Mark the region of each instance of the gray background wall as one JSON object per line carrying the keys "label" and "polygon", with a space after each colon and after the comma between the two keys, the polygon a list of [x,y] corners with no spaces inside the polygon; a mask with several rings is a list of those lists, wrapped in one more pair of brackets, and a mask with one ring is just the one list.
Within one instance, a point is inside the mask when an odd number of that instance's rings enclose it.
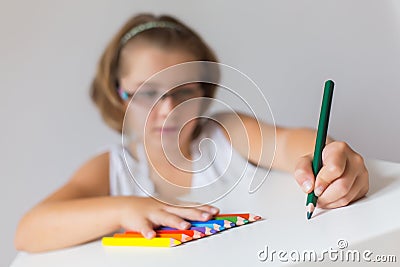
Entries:
{"label": "gray background wall", "polygon": [[305,1],[249,1],[238,3],[230,1],[156,1],[108,0],[64,1],[42,0],[32,1],[0,0],[0,113],[1,129],[0,148],[1,191],[0,266],[8,265],[14,257],[13,238],[18,220],[28,209],[66,181],[76,168],[103,146],[120,140],[119,136],[104,126],[88,96],[88,88],[99,56],[108,40],[130,15],[143,11],[175,15],[201,33],[219,55],[220,61],[237,68],[252,78],[268,98],[277,123],[286,126],[304,126],[315,127],[317,122],[323,81],[331,77],[337,83],[329,134],[338,139],[344,139],[366,157],[400,162],[399,144],[400,126],[397,118],[400,113],[400,80],[397,74],[400,68],[400,1],[370,0]]}

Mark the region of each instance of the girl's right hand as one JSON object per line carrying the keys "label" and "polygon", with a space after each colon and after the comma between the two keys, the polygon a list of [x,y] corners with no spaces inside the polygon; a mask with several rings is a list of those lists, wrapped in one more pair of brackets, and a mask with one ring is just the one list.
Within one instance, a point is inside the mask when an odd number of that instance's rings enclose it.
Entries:
{"label": "girl's right hand", "polygon": [[182,230],[187,229],[192,225],[184,219],[189,220],[205,221],[210,219],[219,213],[219,209],[208,205],[190,208],[173,206],[162,203],[152,198],[146,197],[128,197],[124,197],[124,208],[121,209],[120,223],[122,228],[131,231],[138,231],[145,237],[149,239],[155,237],[156,233],[153,229],[161,226],[165,226],[180,229]]}

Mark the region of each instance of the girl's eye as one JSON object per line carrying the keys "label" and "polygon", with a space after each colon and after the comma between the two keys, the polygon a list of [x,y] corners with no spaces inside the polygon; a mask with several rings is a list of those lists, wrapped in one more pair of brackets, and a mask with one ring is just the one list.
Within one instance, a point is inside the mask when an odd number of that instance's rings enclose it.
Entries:
{"label": "girl's eye", "polygon": [[155,91],[149,91],[149,93],[148,91],[146,95],[152,97],[156,96],[157,94],[157,92]]}
{"label": "girl's eye", "polygon": [[149,97],[147,98],[152,98],[158,95],[158,92],[156,91],[141,91],[143,92],[139,92],[138,95],[140,96]]}
{"label": "girl's eye", "polygon": [[190,95],[194,94],[194,90],[192,89],[184,89],[180,90],[180,93],[183,95]]}
{"label": "girl's eye", "polygon": [[178,97],[184,97],[193,96],[195,93],[194,89],[188,88],[184,88],[186,89],[181,89],[175,93]]}

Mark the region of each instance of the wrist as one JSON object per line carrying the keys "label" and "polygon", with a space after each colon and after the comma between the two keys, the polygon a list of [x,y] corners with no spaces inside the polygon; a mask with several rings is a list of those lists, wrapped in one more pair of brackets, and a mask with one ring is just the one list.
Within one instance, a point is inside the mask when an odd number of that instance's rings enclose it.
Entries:
{"label": "wrist", "polygon": [[137,209],[137,204],[141,197],[131,196],[117,196],[116,199],[116,206],[114,207],[117,211],[117,215],[119,226],[119,228],[123,228],[125,227],[127,223],[127,219],[126,218],[133,212],[131,211]]}

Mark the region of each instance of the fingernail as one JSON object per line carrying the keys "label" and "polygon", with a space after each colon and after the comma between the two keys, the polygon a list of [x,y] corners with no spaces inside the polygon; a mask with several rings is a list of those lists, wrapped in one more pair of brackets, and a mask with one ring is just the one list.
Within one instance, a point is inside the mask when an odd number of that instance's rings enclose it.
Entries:
{"label": "fingernail", "polygon": [[204,219],[208,219],[210,216],[210,214],[205,212],[203,214],[202,212],[202,216]]}
{"label": "fingernail", "polygon": [[190,223],[186,222],[181,222],[180,224],[181,228],[185,229],[189,227],[190,225]]}
{"label": "fingernail", "polygon": [[218,209],[216,208],[211,208],[211,212],[214,214],[218,213]]}
{"label": "fingernail", "polygon": [[318,186],[318,187],[314,189],[314,193],[316,196],[320,196],[324,189],[322,186]]}
{"label": "fingernail", "polygon": [[153,233],[151,232],[147,232],[145,235],[145,236],[147,239],[151,239],[153,237]]}
{"label": "fingernail", "polygon": [[308,191],[312,188],[312,184],[311,181],[307,180],[304,182],[303,181],[302,188],[304,192],[310,192]]}

